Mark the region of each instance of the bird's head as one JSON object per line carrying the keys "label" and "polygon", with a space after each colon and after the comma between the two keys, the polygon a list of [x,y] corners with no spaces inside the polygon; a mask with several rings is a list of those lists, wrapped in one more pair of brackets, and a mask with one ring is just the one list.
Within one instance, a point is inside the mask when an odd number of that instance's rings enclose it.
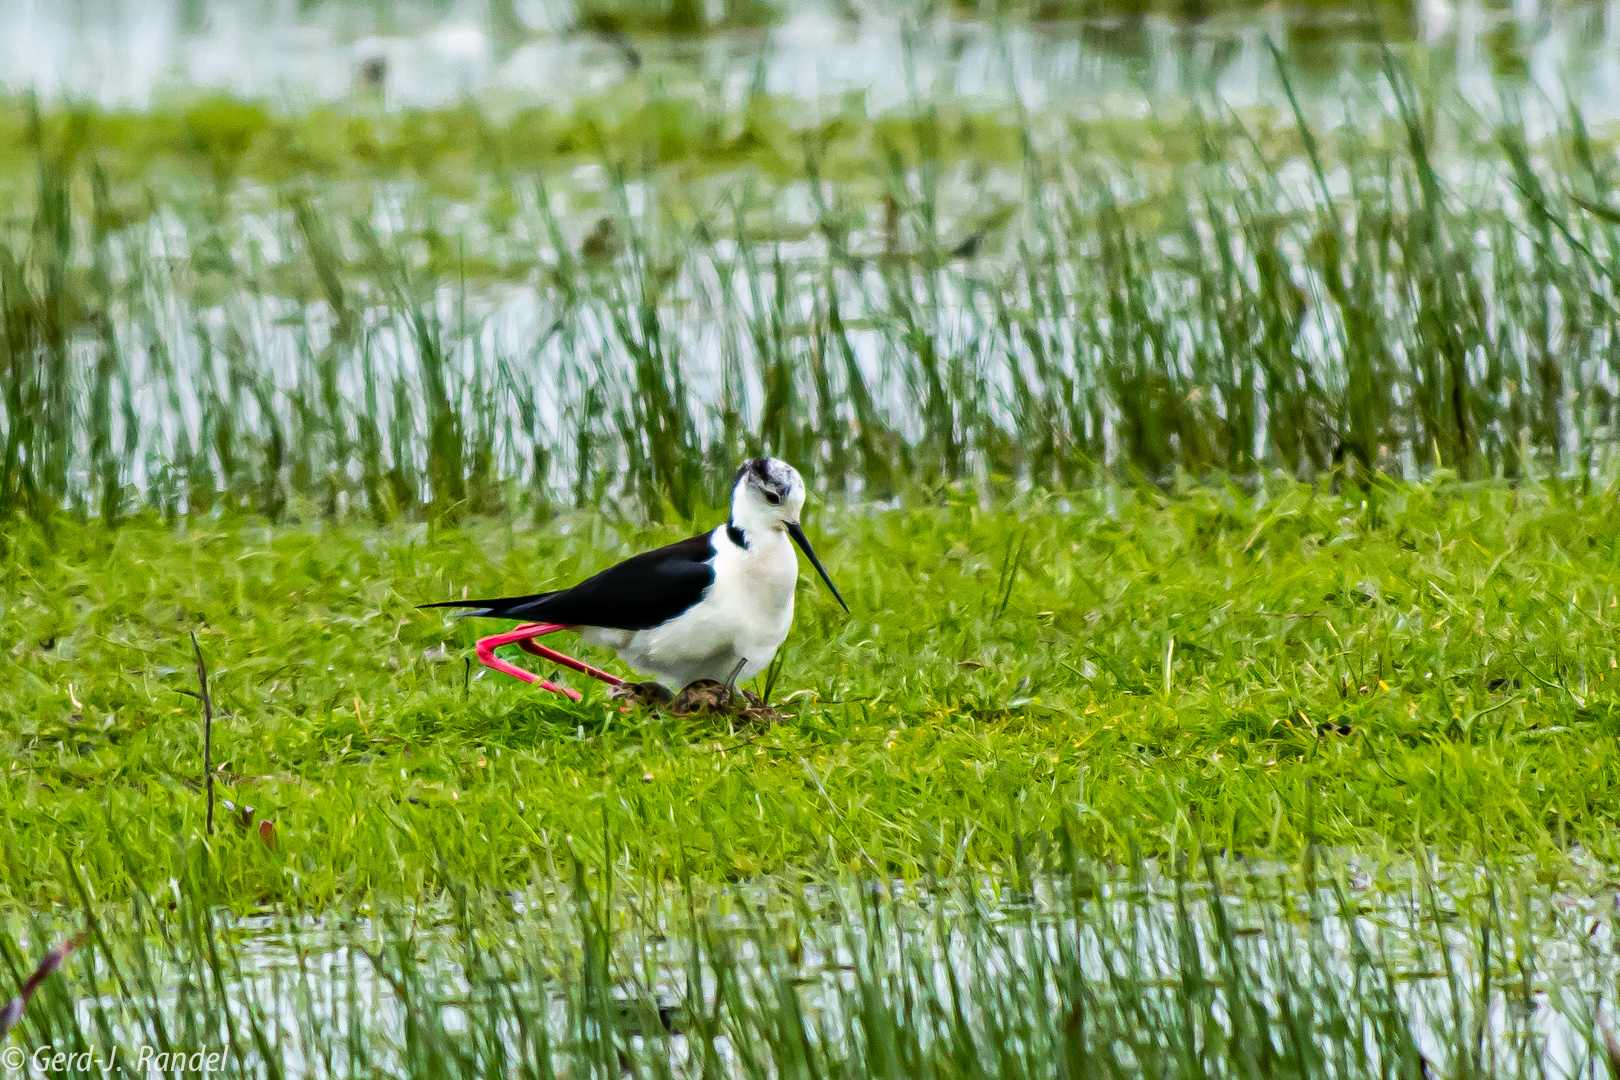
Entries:
{"label": "bird's head", "polygon": [[746,531],[761,530],[784,531],[789,523],[797,523],[806,498],[805,484],[796,470],[786,462],[773,458],[754,458],[744,463],[738,470],[732,498],[732,523]]}
{"label": "bird's head", "polygon": [[847,611],[847,606],[814,552],[800,525],[800,515],[806,499],[806,487],[800,474],[788,463],[774,458],[754,458],[744,463],[738,470],[732,498],[731,523],[746,534],[771,531],[787,533],[804,552],[840,604]]}

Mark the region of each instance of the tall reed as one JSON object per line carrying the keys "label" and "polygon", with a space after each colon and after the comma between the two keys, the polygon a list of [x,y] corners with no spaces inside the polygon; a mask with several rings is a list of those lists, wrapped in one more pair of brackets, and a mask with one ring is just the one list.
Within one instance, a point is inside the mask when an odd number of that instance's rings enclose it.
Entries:
{"label": "tall reed", "polygon": [[1265,129],[1221,109],[1160,122],[1157,136],[1202,148],[1188,159],[1149,166],[1105,147],[1085,125],[1022,114],[1019,157],[978,159],[926,102],[904,124],[874,123],[875,152],[851,163],[827,129],[801,133],[802,167],[787,181],[714,184],[608,150],[600,187],[497,169],[490,180],[508,209],[471,228],[490,191],[454,205],[403,182],[367,191],[298,179],[268,190],[235,183],[223,165],[191,199],[176,192],[155,217],[120,213],[130,193],[108,188],[92,124],[34,126],[37,182],[19,227],[0,235],[1,508],[8,513],[251,510],[265,514],[448,514],[609,501],[646,516],[688,518],[721,496],[730,462],[760,451],[790,457],[824,490],[886,495],[907,484],[1004,483],[1062,488],[1114,477],[1164,484],[1178,475],[1253,478],[1269,470],[1358,482],[1447,468],[1468,476],[1595,475],[1613,442],[1620,236],[1616,175],[1576,110],[1550,138],[1510,111],[1493,120],[1436,110],[1393,59],[1385,75],[1394,110],[1352,130],[1313,131],[1286,81],[1293,122]]}
{"label": "tall reed", "polygon": [[[28,1006],[19,1045],[122,1058],[217,1053],[212,1069],[236,1076],[1031,1077],[1035,1076],[1310,1077],[1540,1076],[1563,1065],[1579,1075],[1603,1055],[1599,1002],[1615,965],[1599,945],[1564,947],[1585,938],[1581,919],[1531,905],[1521,878],[1497,873],[1453,895],[1419,873],[1357,888],[1314,864],[1263,872],[1222,865],[1211,855],[1123,873],[1088,861],[1062,835],[1026,856],[1011,880],[891,885],[819,882],[797,891],[743,886],[715,894],[680,888],[656,897],[626,894],[604,866],[575,865],[518,898],[457,890],[418,907],[385,905],[366,917],[235,919],[222,907],[204,855],[161,899],[141,892],[127,910],[97,908],[85,892],[85,943]],[[41,918],[0,931],[0,962],[18,984],[64,928]],[[1542,994],[1543,977],[1562,988]]]}

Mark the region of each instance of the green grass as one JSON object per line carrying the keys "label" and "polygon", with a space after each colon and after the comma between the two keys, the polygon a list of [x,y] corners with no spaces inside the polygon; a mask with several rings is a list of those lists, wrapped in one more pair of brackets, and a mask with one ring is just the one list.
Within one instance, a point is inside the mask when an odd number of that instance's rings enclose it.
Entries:
{"label": "green grass", "polygon": [[212,671],[218,794],[275,822],[275,850],[225,815],[210,848],[233,903],[319,908],[337,898],[406,897],[513,883],[572,849],[599,863],[602,851],[637,876],[725,879],[838,868],[879,877],[1007,868],[1014,851],[1042,865],[1059,826],[1099,858],[1206,845],[1235,854],[1293,856],[1309,838],[1375,853],[1436,851],[1470,860],[1525,855],[1558,863],[1573,846],[1613,862],[1620,759],[1615,632],[1620,616],[1618,492],[1436,481],[1345,495],[1278,482],[1260,496],[1198,488],[1168,497],[1111,489],[1061,499],[1024,494],[994,513],[954,488],[901,510],[811,508],[811,534],[855,612],[846,618],[808,578],[776,694],[788,717],[765,730],[615,711],[594,690],[577,706],[476,669],[469,648],[479,626],[412,609],[423,600],[560,585],[685,528],[614,529],[599,516],[569,516],[540,529],[512,520],[462,530],[210,521],[16,529],[5,561],[4,658],[0,836],[6,895],[32,901],[72,899],[69,866],[105,898],[178,873],[202,831],[201,729],[188,636],[195,628]]}
{"label": "green grass", "polygon": [[[381,111],[350,102],[291,109],[277,103],[194,92],[160,100],[145,110],[53,105],[41,108],[28,98],[0,98],[0,187],[18,211],[27,207],[43,156],[68,165],[101,170],[121,197],[119,223],[134,224],[152,211],[152,199],[194,201],[214,185],[396,180],[417,180],[435,194],[465,200],[490,197],[485,187],[548,172],[609,160],[672,168],[695,178],[745,168],[783,179],[802,176],[805,136],[820,136],[827,174],[837,179],[867,171],[860,159],[881,143],[914,158],[916,132],[904,116],[868,115],[858,97],[826,106],[757,91],[742,116],[706,91],[634,83],[611,92],[584,96],[568,108],[522,102],[459,102],[449,106]],[[940,109],[941,119],[961,134],[938,149],[952,156],[1017,160],[1018,126],[997,110],[965,102]]]}
{"label": "green grass", "polygon": [[577,26],[581,29],[603,34],[647,34],[689,37],[733,30],[755,30],[773,25],[781,20],[782,8],[771,0],[724,0],[716,10],[702,0],[584,0],[578,4]]}

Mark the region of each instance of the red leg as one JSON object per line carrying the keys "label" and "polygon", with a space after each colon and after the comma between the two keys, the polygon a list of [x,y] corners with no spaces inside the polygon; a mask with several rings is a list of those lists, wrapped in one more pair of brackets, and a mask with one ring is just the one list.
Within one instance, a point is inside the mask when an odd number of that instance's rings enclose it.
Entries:
{"label": "red leg", "polygon": [[520,647],[531,654],[544,658],[587,675],[614,686],[623,685],[623,679],[571,657],[551,649],[535,644],[534,638],[555,632],[575,628],[560,624],[525,624],[517,628],[521,631],[533,631],[528,636],[519,640]]}
{"label": "red leg", "polygon": [[550,660],[613,685],[620,685],[624,680],[553,650],[534,644],[533,638],[573,628],[564,624],[523,624],[508,632],[479,639],[476,645],[477,655],[482,663],[493,669],[530,683],[538,683],[543,689],[566,696],[577,701],[582,697],[579,692],[553,683],[501,659],[495,655],[495,650],[509,644],[515,644],[534,655]]}
{"label": "red leg", "polygon": [[539,683],[542,689],[565,696],[577,701],[583,696],[571,689],[559,686],[534,674],[507,662],[495,655],[495,649],[505,645],[525,641],[534,634],[535,624],[527,624],[512,631],[479,639],[476,644],[476,652],[481,662],[486,666],[529,683]]}

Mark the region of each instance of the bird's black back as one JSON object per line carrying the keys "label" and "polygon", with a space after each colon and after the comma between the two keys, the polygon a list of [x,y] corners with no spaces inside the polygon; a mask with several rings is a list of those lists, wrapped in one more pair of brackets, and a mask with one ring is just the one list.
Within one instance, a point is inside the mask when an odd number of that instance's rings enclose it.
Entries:
{"label": "bird's black back", "polygon": [[680,614],[700,600],[715,578],[711,561],[715,553],[709,532],[633,556],[567,589],[527,596],[432,603],[420,606],[470,608],[466,615],[495,617],[633,631],[653,628]]}

